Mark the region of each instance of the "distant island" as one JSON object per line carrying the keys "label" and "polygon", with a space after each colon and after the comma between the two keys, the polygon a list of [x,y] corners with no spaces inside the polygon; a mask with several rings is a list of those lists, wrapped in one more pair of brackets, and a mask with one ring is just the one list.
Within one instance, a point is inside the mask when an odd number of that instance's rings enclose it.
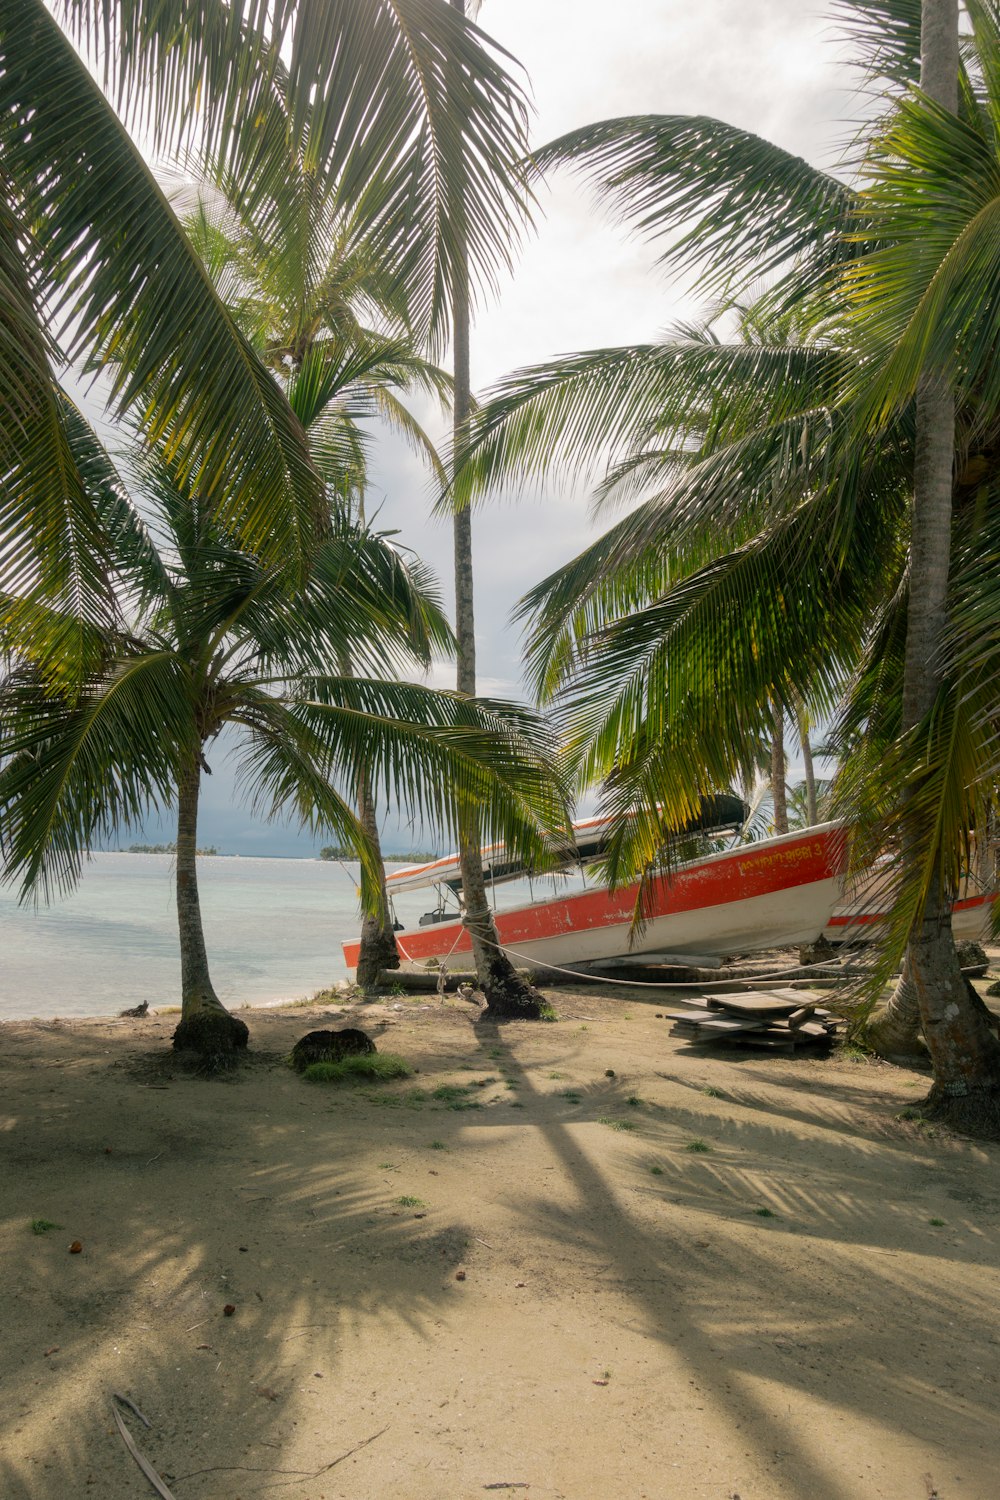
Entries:
{"label": "distant island", "polygon": [[[131,854],[176,854],[176,843],[172,843],[151,845],[141,844],[130,845],[127,850],[118,852],[127,852]],[[196,849],[196,854],[200,856],[217,856],[221,853],[214,845]]]}
{"label": "distant island", "polygon": [[[383,852],[383,859],[390,862],[413,863],[425,863],[440,858],[436,851],[417,851],[403,853],[393,852]],[[319,859],[329,861],[356,861],[357,853],[350,846],[331,845],[322,848],[319,853]]]}

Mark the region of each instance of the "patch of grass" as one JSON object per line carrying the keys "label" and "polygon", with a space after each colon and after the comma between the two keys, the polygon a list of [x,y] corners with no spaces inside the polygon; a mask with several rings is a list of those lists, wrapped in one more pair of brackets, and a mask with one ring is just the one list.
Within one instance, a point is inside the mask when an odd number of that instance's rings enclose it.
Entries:
{"label": "patch of grass", "polygon": [[481,1101],[477,1099],[460,1098],[448,1102],[445,1107],[449,1110],[453,1111],[480,1110],[484,1107]]}
{"label": "patch of grass", "polygon": [[918,1106],[906,1106],[896,1114],[895,1118],[900,1121],[910,1121],[920,1123],[924,1123],[924,1118]]}
{"label": "patch of grass", "polygon": [[611,1117],[600,1117],[597,1122],[619,1132],[629,1132],[633,1131],[637,1128],[634,1122],[629,1120],[616,1119]]}
{"label": "patch of grass", "polygon": [[946,1221],[940,1218],[932,1218],[927,1222],[934,1227],[945,1227]]}
{"label": "patch of grass", "polygon": [[838,1055],[844,1060],[849,1062],[866,1063],[870,1061],[870,1054],[856,1041],[844,1039],[836,1049]]}
{"label": "patch of grass", "polygon": [[638,1107],[643,1103],[640,1097],[635,1095],[631,1095],[627,1097],[626,1103],[632,1107]]}
{"label": "patch of grass", "polygon": [[433,1089],[431,1097],[442,1102],[451,1102],[459,1099],[467,1095],[469,1091],[469,1085],[449,1085],[445,1084]]}
{"label": "patch of grass", "polygon": [[498,1059],[507,1056],[507,1049],[501,1046],[494,1046],[487,1050],[487,1056],[493,1059]]}
{"label": "patch of grass", "polygon": [[588,1031],[590,1026],[583,1024],[576,1028],[580,1031]]}
{"label": "patch of grass", "polygon": [[395,1203],[402,1207],[420,1208],[425,1206],[424,1202],[418,1197],[411,1195],[405,1194],[394,1199]]}
{"label": "patch of grass", "polygon": [[336,1004],[347,1003],[361,997],[362,993],[358,985],[349,984],[342,987],[325,987],[314,992],[310,998],[310,1004]]}
{"label": "patch of grass", "polygon": [[38,1218],[31,1221],[31,1230],[34,1235],[45,1235],[51,1231],[61,1229],[63,1226],[53,1221],[48,1220],[44,1218]]}
{"label": "patch of grass", "polygon": [[565,1073],[557,1071],[553,1071],[548,1074],[548,1078],[551,1080],[564,1080],[567,1076]]}
{"label": "patch of grass", "polygon": [[762,1218],[776,1218],[778,1217],[769,1207],[762,1207],[754,1210],[755,1215]]}
{"label": "patch of grass", "polygon": [[340,1082],[348,1079],[385,1080],[412,1076],[413,1068],[403,1058],[391,1053],[373,1053],[365,1055],[350,1055],[335,1062],[323,1061],[311,1064],[303,1072],[303,1077],[310,1082]]}
{"label": "patch of grass", "polygon": [[419,1109],[428,1101],[429,1097],[425,1090],[416,1087],[403,1093],[389,1092],[384,1092],[373,1090],[362,1090],[361,1095],[365,1100],[383,1107]]}
{"label": "patch of grass", "polygon": [[389,995],[395,997],[404,997],[408,994],[406,987],[400,983],[394,983],[389,989]]}
{"label": "patch of grass", "polygon": [[713,1098],[720,1098],[724,1097],[721,1090],[711,1085],[706,1085],[702,1087],[701,1092],[706,1096]]}
{"label": "patch of grass", "polygon": [[658,1165],[653,1165],[649,1170],[652,1175],[660,1176],[664,1175],[664,1169]]}
{"label": "patch of grass", "polygon": [[516,1079],[507,1077],[505,1080],[505,1087],[509,1090],[517,1090],[520,1086],[520,1082]]}
{"label": "patch of grass", "polygon": [[581,1102],[582,1096],[580,1092],[574,1089],[561,1090],[561,1097],[573,1104],[577,1104]]}
{"label": "patch of grass", "polygon": [[510,1107],[515,1108],[522,1109],[526,1107],[523,1102],[519,1100],[510,1100],[509,1103]]}
{"label": "patch of grass", "polygon": [[435,1140],[429,1143],[430,1149],[442,1151],[448,1149],[445,1143],[439,1140]]}
{"label": "patch of grass", "polygon": [[686,1144],[684,1149],[693,1153],[706,1153],[711,1151],[712,1147],[706,1142],[700,1139],[694,1139]]}
{"label": "patch of grass", "polygon": [[378,1167],[382,1170],[396,1170],[396,1164],[391,1162],[381,1162]]}
{"label": "patch of grass", "polygon": [[548,1002],[544,1002],[539,1005],[539,1019],[545,1022],[552,1023],[558,1021],[558,1017],[554,1008]]}

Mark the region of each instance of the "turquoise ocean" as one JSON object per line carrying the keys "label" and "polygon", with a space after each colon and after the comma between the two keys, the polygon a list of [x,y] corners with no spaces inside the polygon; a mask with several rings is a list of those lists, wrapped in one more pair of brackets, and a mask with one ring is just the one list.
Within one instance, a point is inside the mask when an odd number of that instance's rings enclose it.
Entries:
{"label": "turquoise ocean", "polygon": [[[75,892],[44,907],[19,906],[14,891],[0,886],[0,1019],[108,1015],[145,1000],[153,1007],[179,1004],[179,965],[172,859],[169,855],[102,853],[93,855]],[[199,859],[199,882],[211,970],[217,993],[226,1005],[268,1003],[304,996],[347,977],[340,942],[358,933],[357,866],[310,859],[207,857]],[[409,926],[436,901],[432,890],[402,896],[396,905],[400,920]]]}

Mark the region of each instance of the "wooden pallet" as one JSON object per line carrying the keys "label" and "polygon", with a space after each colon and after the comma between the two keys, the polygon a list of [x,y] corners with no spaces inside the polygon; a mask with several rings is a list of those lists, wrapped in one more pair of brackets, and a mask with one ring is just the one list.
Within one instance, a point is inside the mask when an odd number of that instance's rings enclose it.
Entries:
{"label": "wooden pallet", "polygon": [[670,1035],[692,1043],[728,1043],[793,1052],[829,1046],[841,1021],[828,1010],[819,1006],[816,997],[800,991],[776,990],[747,992],[743,994],[705,997],[703,1008],[665,1014],[664,1018],[672,1022]]}

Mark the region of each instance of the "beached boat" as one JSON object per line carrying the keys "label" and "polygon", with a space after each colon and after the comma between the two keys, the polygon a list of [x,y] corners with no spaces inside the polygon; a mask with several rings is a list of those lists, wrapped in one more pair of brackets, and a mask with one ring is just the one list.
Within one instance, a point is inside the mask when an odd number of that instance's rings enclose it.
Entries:
{"label": "beached boat", "polygon": [[[885,921],[886,913],[874,908],[862,898],[846,900],[837,904],[824,930],[824,937],[829,943],[854,945],[871,941],[876,936],[879,924]],[[987,942],[991,938],[993,906],[998,893],[994,891],[970,892],[967,885],[952,908],[952,931],[956,941]]]}
{"label": "beached boat", "polygon": [[[653,881],[645,924],[639,933],[632,928],[638,889],[634,883],[612,891],[599,884],[496,911],[495,920],[502,947],[515,962],[535,966],[576,966],[625,959],[712,958],[817,940],[842,893],[847,857],[847,831],[842,823],[829,823],[755,843],[744,844],[682,863]],[[403,967],[460,966],[472,947],[458,910],[445,906],[459,883],[457,855],[402,869],[388,877],[389,892],[436,887],[442,904],[416,927],[395,934]],[[484,851],[488,883],[496,884],[523,875],[498,846]],[[607,826],[599,819],[573,826],[578,849],[598,846]],[[360,944],[355,940],[342,945],[349,970],[357,967]]]}

